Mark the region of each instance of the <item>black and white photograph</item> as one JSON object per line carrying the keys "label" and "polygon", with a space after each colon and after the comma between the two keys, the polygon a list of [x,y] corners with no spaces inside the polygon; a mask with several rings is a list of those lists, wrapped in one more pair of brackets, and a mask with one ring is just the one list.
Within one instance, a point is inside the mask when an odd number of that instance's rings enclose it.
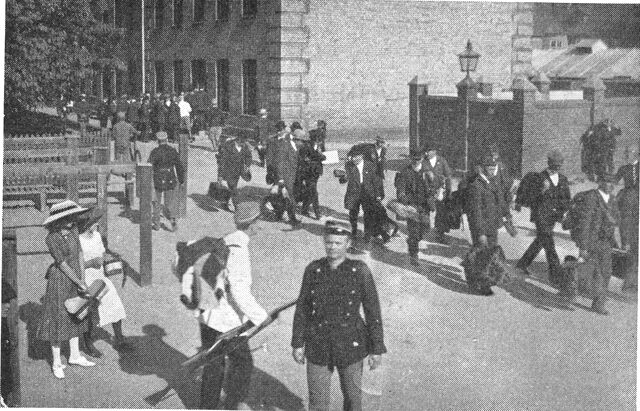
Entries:
{"label": "black and white photograph", "polygon": [[638,275],[640,120],[640,3],[389,0],[4,0],[1,20],[4,37],[2,141],[2,304],[0,406],[14,408],[273,410],[579,410],[637,410]]}

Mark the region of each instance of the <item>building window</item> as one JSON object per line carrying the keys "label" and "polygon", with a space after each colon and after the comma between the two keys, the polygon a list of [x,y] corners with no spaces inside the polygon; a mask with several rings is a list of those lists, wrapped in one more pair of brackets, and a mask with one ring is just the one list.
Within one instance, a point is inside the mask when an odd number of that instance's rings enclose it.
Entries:
{"label": "building window", "polygon": [[242,16],[245,17],[255,17],[257,14],[258,1],[256,0],[242,0]]}
{"label": "building window", "polygon": [[192,69],[192,81],[194,90],[204,89],[206,92],[207,88],[207,81],[206,64],[205,60],[193,60],[191,64],[192,64],[191,71]]}
{"label": "building window", "polygon": [[128,5],[126,12],[126,16],[128,16],[129,22],[128,27],[132,30],[140,29],[140,16],[142,3],[137,0],[129,0]]}
{"label": "building window", "polygon": [[155,87],[156,93],[164,91],[164,65],[162,61],[156,61],[155,64]]}
{"label": "building window", "polygon": [[173,85],[174,83],[174,92],[180,93],[184,90],[183,81],[184,77],[183,72],[183,60],[174,60],[174,71],[173,69],[174,78]]}
{"label": "building window", "polygon": [[205,20],[206,6],[206,0],[194,0],[193,3],[193,18],[194,22],[201,22]]}
{"label": "building window", "polygon": [[173,0],[173,25],[177,27],[181,27],[183,22],[183,0]]}
{"label": "building window", "polygon": [[126,7],[127,3],[124,2],[127,0],[115,0],[114,5],[114,23],[116,28],[126,28]]}
{"label": "building window", "polygon": [[159,28],[163,27],[164,17],[164,0],[156,0],[154,6],[154,27]]}
{"label": "building window", "polygon": [[217,0],[216,5],[216,19],[222,21],[227,21],[229,20],[230,10],[230,1],[228,0]]}
{"label": "building window", "polygon": [[221,110],[225,111],[229,111],[229,59],[221,59],[216,61],[216,78],[217,88],[216,92],[218,99],[218,105]]}
{"label": "building window", "polygon": [[257,61],[253,59],[243,60],[242,75],[242,79],[243,113],[253,115],[257,114]]}

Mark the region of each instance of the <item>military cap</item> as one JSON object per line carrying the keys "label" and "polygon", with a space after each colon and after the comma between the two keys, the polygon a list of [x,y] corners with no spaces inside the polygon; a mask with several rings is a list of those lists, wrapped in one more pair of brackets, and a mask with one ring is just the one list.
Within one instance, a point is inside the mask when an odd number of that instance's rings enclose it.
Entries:
{"label": "military cap", "polygon": [[554,150],[550,152],[549,152],[547,157],[549,165],[554,166],[560,166],[564,163],[564,158],[562,154],[559,150]]}
{"label": "military cap", "polygon": [[484,166],[496,166],[497,164],[496,160],[492,154],[488,153],[484,155],[483,154],[481,161],[481,165]]}
{"label": "military cap", "polygon": [[326,235],[342,235],[347,236],[351,235],[350,229],[338,222],[334,220],[330,220],[325,223],[323,234]]}
{"label": "military cap", "polygon": [[286,128],[286,124],[283,120],[279,120],[275,125],[276,130],[282,130]]}

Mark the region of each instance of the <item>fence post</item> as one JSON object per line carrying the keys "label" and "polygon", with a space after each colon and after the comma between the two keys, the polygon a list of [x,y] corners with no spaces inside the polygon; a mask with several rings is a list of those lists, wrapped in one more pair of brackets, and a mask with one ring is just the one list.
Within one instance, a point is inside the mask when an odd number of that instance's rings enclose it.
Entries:
{"label": "fence post", "polygon": [[9,330],[9,339],[12,348],[10,359],[10,364],[12,380],[12,388],[8,398],[4,398],[6,403],[9,407],[19,407],[21,403],[19,356],[18,334],[19,326],[19,315],[18,300],[17,296],[18,292],[17,275],[17,250],[16,231],[12,229],[10,230],[3,230],[2,275],[2,280],[12,287],[16,293],[16,298],[11,300],[10,307],[7,319]]}
{"label": "fence post", "polygon": [[140,222],[140,280],[142,286],[151,285],[152,281],[152,208],[152,191],[153,169],[150,163],[137,164],[136,171],[136,181],[139,187],[140,198],[139,200]]}
{"label": "fence post", "polygon": [[604,100],[606,87],[603,81],[598,77],[592,77],[586,81],[583,87],[583,99],[591,102],[590,113],[590,120],[591,126],[595,125],[599,118],[599,111]]}
{"label": "fence post", "polygon": [[535,137],[534,132],[536,125],[532,112],[535,108],[535,94],[537,89],[525,76],[517,76],[512,83],[513,101],[517,108],[518,115],[520,124],[521,136],[518,136],[521,142],[519,162],[516,158],[515,166],[517,175],[524,175],[523,165],[530,167],[537,167],[537,162],[546,157],[546,149],[541,150],[536,145],[534,141]]}
{"label": "fence post", "polygon": [[420,113],[420,103],[419,105],[420,96],[428,94],[428,84],[419,82],[418,76],[416,76],[408,83],[409,87],[409,112],[410,120],[409,118],[410,150],[415,150],[421,145],[419,133]]}
{"label": "fence post", "polygon": [[[67,166],[78,166],[79,148],[79,137],[70,135],[66,137],[68,153],[66,163]],[[79,202],[79,177],[78,172],[66,175],[66,184],[67,198],[76,202]]]}
{"label": "fence post", "polygon": [[186,217],[186,200],[188,180],[188,145],[189,147],[188,135],[184,134],[180,134],[179,143],[179,156],[180,162],[182,166],[184,175],[184,184],[180,185],[178,189],[177,214],[177,217],[182,218]]}
{"label": "fence post", "polygon": [[99,231],[102,236],[106,248],[108,249],[108,198],[107,173],[98,173],[96,177],[96,184],[97,188],[96,197],[96,207],[98,211],[102,214],[101,220],[99,226]]}

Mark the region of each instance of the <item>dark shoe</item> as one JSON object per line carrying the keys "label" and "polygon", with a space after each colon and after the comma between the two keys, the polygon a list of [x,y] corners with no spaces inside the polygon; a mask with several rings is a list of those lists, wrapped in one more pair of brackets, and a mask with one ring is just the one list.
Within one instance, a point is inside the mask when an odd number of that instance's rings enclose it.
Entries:
{"label": "dark shoe", "polygon": [[605,316],[609,315],[609,312],[602,306],[592,306],[592,310],[596,313]]}
{"label": "dark shoe", "polygon": [[159,231],[160,229],[159,225],[157,223],[153,223],[152,225],[152,229],[156,231]]}
{"label": "dark shoe", "polygon": [[298,227],[303,223],[300,220],[296,219],[292,220],[290,220],[290,225],[291,223],[292,227]]}
{"label": "dark shoe", "polygon": [[101,352],[94,346],[92,341],[88,340],[85,336],[85,353],[94,358],[98,358],[102,357],[102,352]]}
{"label": "dark shoe", "polygon": [[490,287],[482,287],[478,289],[478,293],[481,295],[486,296],[490,296],[494,294]]}
{"label": "dark shoe", "polygon": [[390,241],[391,237],[391,236],[385,233],[385,234],[382,235],[382,238],[383,244],[387,244]]}
{"label": "dark shoe", "polygon": [[177,221],[176,220],[172,220],[171,223],[171,230],[172,232],[176,232],[178,229]]}
{"label": "dark shoe", "polygon": [[119,338],[115,338],[113,344],[114,349],[118,351],[133,351],[134,347],[128,342],[127,341],[125,337],[121,337]]}

